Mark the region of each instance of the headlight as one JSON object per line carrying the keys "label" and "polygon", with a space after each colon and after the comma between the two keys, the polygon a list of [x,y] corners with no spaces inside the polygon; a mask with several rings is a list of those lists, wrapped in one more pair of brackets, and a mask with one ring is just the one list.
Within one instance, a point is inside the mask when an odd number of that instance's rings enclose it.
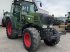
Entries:
{"label": "headlight", "polygon": [[50,25],[50,28],[54,27],[52,26],[54,25]]}
{"label": "headlight", "polygon": [[47,28],[47,25],[43,25],[42,28]]}
{"label": "headlight", "polygon": [[27,19],[30,20],[30,18]]}

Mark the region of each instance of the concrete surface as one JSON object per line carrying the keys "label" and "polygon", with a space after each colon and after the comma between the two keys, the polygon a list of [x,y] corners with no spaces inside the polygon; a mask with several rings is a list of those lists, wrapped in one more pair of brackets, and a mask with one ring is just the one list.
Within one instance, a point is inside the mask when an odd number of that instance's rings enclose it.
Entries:
{"label": "concrete surface", "polygon": [[[14,39],[12,40],[7,38],[6,33],[6,32],[5,28],[0,27],[0,52],[27,52],[24,48],[22,41],[22,39]],[[70,52],[70,33],[65,34],[67,35],[62,35],[61,40],[58,45],[51,47],[45,45],[43,41],[41,43],[40,48],[36,51],[39,52]]]}

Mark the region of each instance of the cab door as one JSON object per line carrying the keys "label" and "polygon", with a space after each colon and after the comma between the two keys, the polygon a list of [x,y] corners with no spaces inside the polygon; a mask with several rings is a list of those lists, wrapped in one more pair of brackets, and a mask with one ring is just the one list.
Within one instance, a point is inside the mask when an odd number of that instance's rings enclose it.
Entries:
{"label": "cab door", "polygon": [[21,10],[19,5],[15,5],[14,7],[13,14],[14,18],[15,28],[19,29],[20,25],[20,10]]}
{"label": "cab door", "polygon": [[29,8],[28,4],[25,2],[24,2],[21,9],[21,20],[23,23],[23,25],[25,25],[27,21],[26,22],[27,15],[28,17]]}

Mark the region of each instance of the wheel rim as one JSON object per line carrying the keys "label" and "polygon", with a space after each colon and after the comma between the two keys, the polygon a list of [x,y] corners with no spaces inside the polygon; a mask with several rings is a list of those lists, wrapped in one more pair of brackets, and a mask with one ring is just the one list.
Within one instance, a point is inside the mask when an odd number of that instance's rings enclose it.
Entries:
{"label": "wheel rim", "polygon": [[7,29],[8,35],[11,36],[12,31],[12,27],[11,22],[8,22]]}
{"label": "wheel rim", "polygon": [[24,43],[27,48],[30,48],[31,44],[31,38],[29,33],[25,33],[24,38]]}

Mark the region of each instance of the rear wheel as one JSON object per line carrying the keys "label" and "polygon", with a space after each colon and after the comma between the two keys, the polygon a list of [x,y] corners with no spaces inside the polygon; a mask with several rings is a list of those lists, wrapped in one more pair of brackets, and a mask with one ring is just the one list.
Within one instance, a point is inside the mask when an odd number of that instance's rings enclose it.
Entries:
{"label": "rear wheel", "polygon": [[19,37],[14,33],[16,31],[14,31],[12,23],[10,19],[7,19],[6,29],[7,35],[7,37],[10,39],[14,39]]}
{"label": "rear wheel", "polygon": [[36,51],[36,50],[40,44],[40,39],[41,41],[40,35],[38,31],[39,30],[37,30],[34,28],[26,28],[23,33],[23,43],[25,47],[28,51],[33,51],[31,52],[35,51]]}

